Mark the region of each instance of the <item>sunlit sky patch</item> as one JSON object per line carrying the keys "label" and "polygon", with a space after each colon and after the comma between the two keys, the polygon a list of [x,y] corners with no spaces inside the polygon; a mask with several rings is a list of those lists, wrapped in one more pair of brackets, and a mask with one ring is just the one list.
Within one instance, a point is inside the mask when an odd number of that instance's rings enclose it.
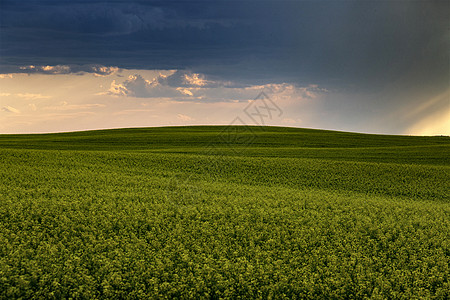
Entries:
{"label": "sunlit sky patch", "polygon": [[266,125],[318,128],[376,133],[429,135],[450,134],[449,43],[450,6],[448,1],[385,1],[381,2],[337,1],[117,1],[8,1],[0,1],[0,133],[52,132],[106,128],[178,125],[229,124],[238,117],[247,125],[255,122],[245,116],[244,109],[263,91],[283,113],[266,119]]}

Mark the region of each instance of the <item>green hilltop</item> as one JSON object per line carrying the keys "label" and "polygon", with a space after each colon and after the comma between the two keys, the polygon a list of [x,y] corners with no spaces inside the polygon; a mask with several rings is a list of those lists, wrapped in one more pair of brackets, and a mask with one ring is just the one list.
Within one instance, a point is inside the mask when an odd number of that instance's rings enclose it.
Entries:
{"label": "green hilltop", "polygon": [[[186,126],[182,127],[165,127],[143,128],[114,129],[61,133],[0,135],[0,148],[55,150],[112,151],[133,151],[137,150],[152,152],[206,154],[223,154],[249,156],[267,156],[330,159],[334,160],[367,161],[448,165],[450,161],[449,149],[450,145],[450,138],[443,136],[427,137],[367,134],[322,130],[282,127],[255,126]],[[213,148],[212,153],[208,153]]]}

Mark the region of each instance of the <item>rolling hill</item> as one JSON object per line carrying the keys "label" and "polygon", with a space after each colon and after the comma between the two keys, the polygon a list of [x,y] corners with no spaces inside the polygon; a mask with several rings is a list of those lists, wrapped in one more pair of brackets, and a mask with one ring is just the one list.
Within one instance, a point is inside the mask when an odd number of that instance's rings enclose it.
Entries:
{"label": "rolling hill", "polygon": [[103,130],[52,134],[0,135],[0,297],[91,298],[173,298],[402,298],[421,297],[442,299],[450,296],[450,188],[450,138],[376,135],[297,128],[242,126],[194,126]]}

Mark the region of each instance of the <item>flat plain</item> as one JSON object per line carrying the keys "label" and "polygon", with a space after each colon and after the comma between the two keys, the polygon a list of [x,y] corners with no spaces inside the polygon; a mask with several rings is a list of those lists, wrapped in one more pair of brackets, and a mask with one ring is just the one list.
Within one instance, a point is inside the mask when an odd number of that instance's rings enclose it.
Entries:
{"label": "flat plain", "polygon": [[277,298],[348,298],[399,299],[422,298],[448,299],[450,295],[450,138],[376,135],[293,128],[245,126],[194,126],[103,130],[52,134],[0,135],[0,298],[209,298]]}

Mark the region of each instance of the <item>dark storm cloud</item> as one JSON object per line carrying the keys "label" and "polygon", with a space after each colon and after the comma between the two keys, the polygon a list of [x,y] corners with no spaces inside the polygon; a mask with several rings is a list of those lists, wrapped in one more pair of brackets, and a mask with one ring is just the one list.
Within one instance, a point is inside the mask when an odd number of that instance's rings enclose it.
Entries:
{"label": "dark storm cloud", "polygon": [[429,83],[430,89],[448,84],[448,65],[449,33],[448,29],[449,5],[447,1],[412,2],[402,1],[365,2],[341,1],[105,1],[5,1],[1,2],[0,64],[4,66],[49,65],[80,65],[95,64],[125,68],[152,69],[187,69],[235,81],[257,83],[278,82],[316,83],[338,87],[380,87],[392,82],[413,83]]}

